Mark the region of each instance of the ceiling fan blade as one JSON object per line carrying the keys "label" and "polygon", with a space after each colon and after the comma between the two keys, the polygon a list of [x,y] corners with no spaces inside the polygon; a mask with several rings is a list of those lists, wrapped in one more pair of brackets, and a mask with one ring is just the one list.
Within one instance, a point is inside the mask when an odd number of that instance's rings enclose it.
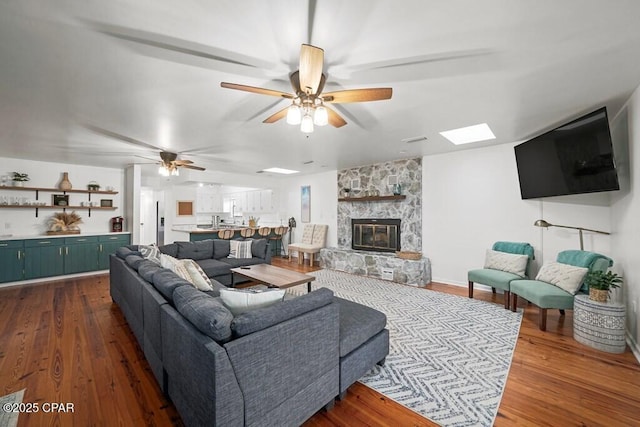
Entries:
{"label": "ceiling fan blade", "polygon": [[303,92],[310,94],[317,94],[322,76],[323,63],[324,59],[324,50],[320,48],[306,44],[303,44],[301,48],[300,57],[299,76],[300,74],[300,85]]}
{"label": "ceiling fan blade", "polygon": [[263,123],[273,123],[282,119],[286,117],[287,115],[288,110],[288,106],[283,109],[270,116],[263,121]]}
{"label": "ceiling fan blade", "polygon": [[290,80],[294,93],[298,94],[301,92],[299,70],[294,71],[290,76]]}
{"label": "ceiling fan blade", "polygon": [[341,127],[347,124],[347,122],[336,112],[332,109],[327,107],[325,107],[327,111],[329,124],[337,128]]}
{"label": "ceiling fan blade", "polygon": [[182,166],[190,164],[193,164],[193,161],[189,160],[174,160],[176,161],[172,162],[178,166]]}
{"label": "ceiling fan blade", "polygon": [[368,89],[356,89],[339,91],[326,93],[322,95],[323,101],[330,103],[340,103],[363,102],[383,100],[391,99],[392,95],[392,88],[370,88]]}
{"label": "ceiling fan blade", "polygon": [[141,141],[135,139],[115,132],[92,125],[89,124],[85,126],[93,132],[113,139],[117,139],[124,142],[156,150],[162,151],[162,148],[160,148],[151,144]]}
{"label": "ceiling fan blade", "polygon": [[245,85],[237,84],[233,83],[221,82],[221,87],[229,89],[239,90],[258,94],[281,97],[288,99],[293,99],[294,95],[280,91],[262,88]]}
{"label": "ceiling fan blade", "polygon": [[180,165],[180,167],[183,167],[189,169],[197,170],[202,171],[206,170],[205,168],[193,165]]}

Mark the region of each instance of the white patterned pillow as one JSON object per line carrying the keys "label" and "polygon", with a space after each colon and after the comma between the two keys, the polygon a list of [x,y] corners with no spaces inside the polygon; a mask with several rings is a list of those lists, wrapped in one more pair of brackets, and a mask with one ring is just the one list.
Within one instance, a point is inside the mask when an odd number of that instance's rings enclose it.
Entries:
{"label": "white patterned pillow", "polygon": [[150,245],[139,245],[138,250],[142,255],[145,258],[159,265],[161,264],[160,255],[161,253],[158,247],[154,244]]}
{"label": "white patterned pillow", "polygon": [[214,290],[210,279],[198,264],[194,260],[190,259],[184,259],[179,261],[186,267],[189,274],[190,279],[186,279],[190,282],[199,290],[204,291],[209,291]]}
{"label": "white patterned pillow", "polygon": [[557,262],[552,262],[543,265],[536,277],[537,280],[552,284],[574,295],[575,295],[581,286],[588,269],[583,267],[578,267]]}
{"label": "white patterned pillow", "polygon": [[161,266],[170,270],[177,274],[178,276],[192,284],[196,288],[202,291],[207,291],[214,290],[210,280],[198,264],[193,259],[178,259],[162,253],[160,257],[161,261]]}
{"label": "white patterned pillow", "polygon": [[220,289],[220,296],[223,303],[235,316],[247,311],[268,306],[284,299],[285,290],[279,290],[234,289]]}
{"label": "white patterned pillow", "polygon": [[252,249],[251,251],[252,240],[241,241],[239,240],[230,240],[230,252],[227,258],[241,258],[245,259],[248,258],[252,258]]}
{"label": "white patterned pillow", "polygon": [[528,260],[528,256],[508,253],[487,249],[486,254],[484,268],[503,271],[515,274],[521,277],[525,277]]}

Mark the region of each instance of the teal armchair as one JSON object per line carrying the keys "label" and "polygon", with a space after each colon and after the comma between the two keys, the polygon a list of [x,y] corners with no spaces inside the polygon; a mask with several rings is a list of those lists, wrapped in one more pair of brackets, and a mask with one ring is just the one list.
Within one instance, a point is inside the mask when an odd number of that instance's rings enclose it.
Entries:
{"label": "teal armchair", "polygon": [[[468,278],[469,298],[473,298],[474,287],[474,283],[481,284],[492,287],[493,292],[495,293],[496,288],[503,290],[504,294],[504,305],[505,309],[509,309],[510,301],[510,283],[514,280],[523,278],[524,277],[513,272],[492,268],[482,268],[468,271]],[[534,248],[528,243],[498,241],[492,247],[493,251],[516,255],[525,255],[529,258],[526,260],[525,277],[529,277],[531,262],[534,258]]]}
{"label": "teal armchair", "polygon": [[[540,330],[545,331],[546,328],[547,309],[559,309],[561,314],[564,315],[566,309],[573,309],[574,299],[575,295],[553,284],[538,280],[523,280],[515,280],[511,282],[511,310],[516,312],[518,296],[534,304],[539,307],[538,324]],[[578,250],[567,250],[559,253],[557,257],[557,262],[577,267],[587,268],[588,272],[597,271],[605,271],[613,265],[613,261],[609,258],[603,255],[593,252]],[[577,293],[588,293],[588,287],[583,283]]]}

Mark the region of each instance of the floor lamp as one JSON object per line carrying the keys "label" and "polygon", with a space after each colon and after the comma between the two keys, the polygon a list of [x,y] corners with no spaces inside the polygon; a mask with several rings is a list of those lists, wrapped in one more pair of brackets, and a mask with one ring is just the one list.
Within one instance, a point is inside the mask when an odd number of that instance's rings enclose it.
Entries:
{"label": "floor lamp", "polygon": [[610,235],[610,233],[596,230],[579,227],[568,226],[551,224],[546,221],[542,219],[538,219],[540,220],[535,221],[534,225],[540,227],[548,228],[549,227],[557,227],[561,228],[574,229],[579,231],[580,245],[580,250],[584,250],[583,241],[583,231],[587,231],[606,235]]}

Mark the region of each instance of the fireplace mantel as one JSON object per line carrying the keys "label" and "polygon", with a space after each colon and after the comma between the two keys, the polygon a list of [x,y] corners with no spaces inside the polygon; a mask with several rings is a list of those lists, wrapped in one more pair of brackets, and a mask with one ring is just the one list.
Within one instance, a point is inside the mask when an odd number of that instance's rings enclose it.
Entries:
{"label": "fireplace mantel", "polygon": [[380,201],[400,201],[406,199],[406,195],[389,195],[387,196],[374,196],[352,197],[348,197],[338,198],[338,202],[357,202]]}

